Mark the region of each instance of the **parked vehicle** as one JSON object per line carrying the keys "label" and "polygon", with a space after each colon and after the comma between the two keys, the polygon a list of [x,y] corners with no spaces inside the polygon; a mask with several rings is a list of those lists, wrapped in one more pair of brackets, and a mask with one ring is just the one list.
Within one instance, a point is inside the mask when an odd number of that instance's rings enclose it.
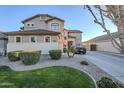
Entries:
{"label": "parked vehicle", "polygon": [[76,47],[75,55],[76,54],[86,54],[86,48],[82,47]]}

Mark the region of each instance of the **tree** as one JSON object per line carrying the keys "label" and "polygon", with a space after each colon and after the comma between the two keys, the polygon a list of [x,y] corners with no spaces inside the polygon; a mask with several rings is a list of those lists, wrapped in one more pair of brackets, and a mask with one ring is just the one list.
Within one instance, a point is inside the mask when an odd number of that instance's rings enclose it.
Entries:
{"label": "tree", "polygon": [[[124,54],[124,6],[120,5],[110,5],[102,6],[98,5],[92,6],[86,5],[86,7],[92,15],[94,18],[94,22],[100,25],[104,30],[104,32],[106,32],[110,38],[113,46],[120,51],[120,53]],[[105,21],[105,17],[106,17],[112,21],[117,27],[118,31],[117,30],[119,37],[119,42],[113,37],[110,31],[106,26]],[[95,13],[92,8],[96,8],[94,9],[97,10],[97,14],[99,14],[100,18],[100,20],[98,17]]]}

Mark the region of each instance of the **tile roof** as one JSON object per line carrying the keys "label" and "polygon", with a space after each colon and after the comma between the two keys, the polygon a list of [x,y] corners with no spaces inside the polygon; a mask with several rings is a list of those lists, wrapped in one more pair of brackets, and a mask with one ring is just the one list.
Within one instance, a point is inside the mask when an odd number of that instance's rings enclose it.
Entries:
{"label": "tile roof", "polygon": [[[96,42],[104,40],[109,40],[110,38],[106,33],[105,35],[99,36],[94,38],[87,41],[85,42]],[[117,32],[113,32],[115,33],[111,33],[114,38],[118,38],[119,36]]]}
{"label": "tile roof", "polygon": [[54,19],[57,19],[64,22],[64,20],[57,17],[53,17],[50,19],[46,20],[46,22],[48,22]]}
{"label": "tile roof", "polygon": [[78,30],[72,30],[64,29],[70,33],[84,33],[82,31]]}
{"label": "tile roof", "polygon": [[9,35],[59,35],[61,33],[59,32],[51,31],[42,29],[39,29],[35,30],[30,30],[18,31],[8,32],[4,32],[4,34]]}

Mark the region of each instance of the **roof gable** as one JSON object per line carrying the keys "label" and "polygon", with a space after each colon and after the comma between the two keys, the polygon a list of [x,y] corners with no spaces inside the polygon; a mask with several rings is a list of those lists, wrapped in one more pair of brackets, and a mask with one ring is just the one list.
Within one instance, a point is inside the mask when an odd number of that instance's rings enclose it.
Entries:
{"label": "roof gable", "polygon": [[37,17],[44,16],[50,17],[50,19],[46,20],[46,22],[50,21],[54,19],[57,19],[64,22],[64,20],[57,17],[52,16],[48,14],[39,14],[35,15],[26,19],[21,22],[24,23],[33,19]]}

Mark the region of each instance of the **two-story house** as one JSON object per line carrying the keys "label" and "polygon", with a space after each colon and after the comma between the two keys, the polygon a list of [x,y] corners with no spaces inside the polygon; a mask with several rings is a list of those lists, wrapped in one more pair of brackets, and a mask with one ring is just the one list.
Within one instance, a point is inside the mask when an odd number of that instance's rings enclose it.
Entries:
{"label": "two-story house", "polygon": [[66,35],[68,39],[68,43],[66,47],[75,46],[75,47],[82,46],[82,31],[78,30],[72,30],[64,29],[65,34],[66,33],[65,37]]}
{"label": "two-story house", "polygon": [[[48,54],[49,52],[49,50],[55,49],[59,49],[63,50],[65,39],[63,42],[62,36],[63,38],[64,28],[64,20],[57,17],[46,14],[39,14],[34,16],[33,16],[22,21],[23,25],[23,30],[8,32],[4,33],[9,36],[8,37],[7,52],[19,50],[41,50],[42,52],[42,54]],[[72,36],[68,34],[68,37],[73,38],[75,38],[75,36]],[[71,33],[71,31],[68,32]]]}
{"label": "two-story house", "polygon": [[54,49],[61,49],[61,50],[63,49],[63,45],[60,39],[61,32],[64,30],[64,20],[61,19],[47,14],[39,14],[34,16],[33,16],[22,21],[23,25],[24,25],[23,30],[17,31],[7,32],[4,34],[8,35],[8,41],[7,48],[7,52],[19,50],[42,50],[42,54],[48,54],[49,50]]}

